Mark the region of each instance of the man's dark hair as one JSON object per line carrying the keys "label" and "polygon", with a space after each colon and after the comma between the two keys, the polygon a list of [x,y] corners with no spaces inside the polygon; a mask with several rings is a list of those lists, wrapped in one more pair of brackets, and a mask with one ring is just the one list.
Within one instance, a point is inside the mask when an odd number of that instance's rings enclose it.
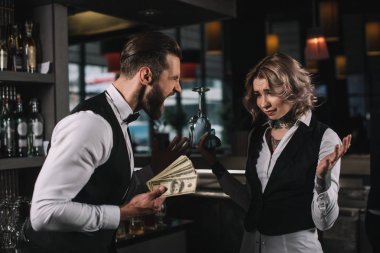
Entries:
{"label": "man's dark hair", "polygon": [[150,68],[152,72],[152,80],[156,82],[163,70],[168,68],[166,57],[168,54],[172,54],[182,59],[182,53],[178,43],[174,39],[163,33],[159,32],[144,32],[131,36],[130,38],[123,48],[120,58],[121,72],[128,77],[132,77],[140,67],[146,66]]}

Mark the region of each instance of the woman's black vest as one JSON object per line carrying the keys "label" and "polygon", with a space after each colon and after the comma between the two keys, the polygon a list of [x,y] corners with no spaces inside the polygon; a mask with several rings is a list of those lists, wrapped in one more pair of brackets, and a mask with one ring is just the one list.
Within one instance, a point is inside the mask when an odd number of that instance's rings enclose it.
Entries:
{"label": "woman's black vest", "polygon": [[[97,167],[87,183],[72,201],[77,202],[95,205],[115,205],[120,206],[123,202],[123,198],[127,190],[130,183],[131,171],[129,157],[124,135],[117,119],[113,111],[106,98],[105,93],[101,93],[85,101],[77,106],[71,113],[90,110],[103,117],[111,125],[113,133],[113,147],[109,159],[102,165]],[[31,243],[31,251],[34,252],[91,252],[116,252],[115,245],[115,230],[100,230],[95,232],[56,232],[50,231],[44,232],[28,231],[27,233]]]}
{"label": "woman's black vest", "polygon": [[257,230],[263,234],[268,235],[279,235],[298,231],[314,227],[311,212],[311,205],[313,197],[314,182],[320,147],[323,135],[328,126],[318,122],[313,115],[309,126],[301,123],[291,139],[286,146],[280,155],[274,167],[264,192],[263,193],[261,183],[258,177],[256,166],[260,151],[263,146],[263,137],[266,126],[255,127],[251,135],[250,144],[246,169],[246,177],[251,187],[252,197],[250,205],[245,221],[245,227],[247,231],[253,231]]}

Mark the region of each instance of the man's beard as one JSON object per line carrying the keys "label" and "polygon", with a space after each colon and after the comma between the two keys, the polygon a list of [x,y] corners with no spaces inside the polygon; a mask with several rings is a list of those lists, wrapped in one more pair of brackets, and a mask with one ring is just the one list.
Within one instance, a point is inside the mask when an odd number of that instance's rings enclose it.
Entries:
{"label": "man's beard", "polygon": [[165,100],[165,98],[160,89],[158,83],[155,83],[150,91],[146,95],[144,99],[143,100],[142,106],[144,110],[149,116],[151,119],[156,120],[160,118],[162,113],[161,111],[161,107]]}

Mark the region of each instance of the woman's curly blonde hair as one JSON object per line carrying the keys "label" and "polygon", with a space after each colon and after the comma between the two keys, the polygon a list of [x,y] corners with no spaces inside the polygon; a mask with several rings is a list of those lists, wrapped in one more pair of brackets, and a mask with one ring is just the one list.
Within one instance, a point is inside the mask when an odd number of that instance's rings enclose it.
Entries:
{"label": "woman's curly blonde hair", "polygon": [[245,86],[246,90],[246,94],[243,100],[243,103],[245,107],[255,120],[261,111],[256,102],[256,98],[253,89],[253,83],[254,79],[266,79],[272,94],[293,105],[292,109],[296,118],[298,118],[307,111],[314,109],[316,101],[316,97],[314,94],[314,86],[312,82],[310,73],[303,69],[299,62],[287,55],[281,53],[277,53],[266,57],[257,64],[246,76]]}

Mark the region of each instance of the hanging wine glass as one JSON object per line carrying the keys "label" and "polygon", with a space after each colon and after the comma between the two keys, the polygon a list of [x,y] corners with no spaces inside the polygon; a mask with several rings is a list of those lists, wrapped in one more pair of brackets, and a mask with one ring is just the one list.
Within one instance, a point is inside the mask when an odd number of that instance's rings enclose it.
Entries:
{"label": "hanging wine glass", "polygon": [[199,144],[201,137],[206,133],[210,133],[205,141],[205,147],[208,149],[213,149],[221,145],[221,141],[215,134],[215,130],[211,128],[211,124],[209,119],[207,117],[206,113],[205,92],[209,91],[209,88],[205,87],[196,87],[191,90],[199,93],[198,105],[198,111],[189,121],[189,138],[192,148],[195,148]]}

